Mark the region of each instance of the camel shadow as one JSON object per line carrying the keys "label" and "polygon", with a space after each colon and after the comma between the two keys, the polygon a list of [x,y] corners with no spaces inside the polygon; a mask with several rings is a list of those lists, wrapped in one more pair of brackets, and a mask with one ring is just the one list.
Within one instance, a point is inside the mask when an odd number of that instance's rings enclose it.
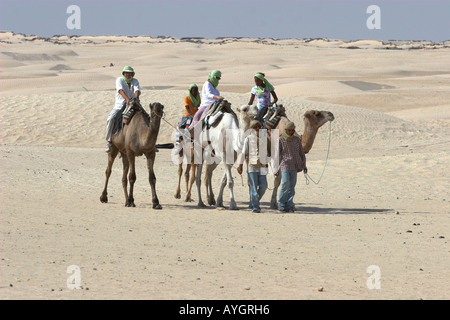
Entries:
{"label": "camel shadow", "polygon": [[[356,214],[360,215],[365,214],[386,214],[395,212],[395,209],[377,208],[350,208],[326,207],[318,206],[322,204],[315,204],[295,203],[296,208],[294,212],[281,212],[276,209],[270,208],[270,201],[265,202],[261,202],[261,213],[274,214]],[[195,201],[189,202],[184,202],[179,199],[180,203],[172,203],[162,204],[163,209],[169,209],[188,211],[193,211],[224,210],[228,210],[228,203],[224,202],[225,207],[217,209],[215,206],[206,205],[205,207],[198,207]],[[247,212],[251,211],[249,205],[249,201],[243,201],[238,203],[238,211]],[[151,207],[152,203],[145,201],[137,207]],[[120,202],[109,202],[112,204],[120,204]]]}

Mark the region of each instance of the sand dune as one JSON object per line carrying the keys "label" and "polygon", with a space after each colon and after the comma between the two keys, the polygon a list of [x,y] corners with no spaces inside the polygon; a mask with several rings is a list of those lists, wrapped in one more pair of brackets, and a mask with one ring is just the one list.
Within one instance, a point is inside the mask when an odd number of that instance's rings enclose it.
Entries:
{"label": "sand dune", "polygon": [[[450,144],[450,43],[319,39],[290,39],[134,37],[98,36],[69,37],[64,35],[48,38],[0,32],[0,71],[0,167],[2,274],[0,281],[0,298],[6,299],[448,299],[449,260]],[[145,107],[156,100],[166,107],[157,143],[174,142],[174,127],[183,113],[183,100],[191,83],[203,84],[210,70],[222,70],[221,93],[235,108],[249,102],[254,72],[265,72],[299,131],[303,130],[303,112],[311,109],[332,111],[336,119],[321,128],[307,160],[310,177],[309,185],[301,173],[296,189],[296,213],[283,215],[269,208],[273,175],[268,175],[269,187],[262,200],[262,214],[252,214],[248,208],[248,192],[245,175],[241,178],[233,168],[236,198],[240,211],[198,209],[195,202],[187,203],[173,197],[178,180],[176,165],[172,163],[169,150],[160,150],[156,162],[157,192],[164,210],[152,211],[145,159],[137,158],[136,208],[124,208],[121,161],[117,160],[110,181],[109,204],[99,203],[107,157],[103,150],[106,119],[114,103],[114,81],[125,65],[132,65],[143,89],[141,101]],[[82,286],[78,291],[67,288],[67,268],[72,265],[80,266]],[[369,289],[367,268],[372,265],[380,266],[382,289]],[[217,193],[223,169],[219,167],[212,178]],[[315,184],[326,166],[320,184]]]}

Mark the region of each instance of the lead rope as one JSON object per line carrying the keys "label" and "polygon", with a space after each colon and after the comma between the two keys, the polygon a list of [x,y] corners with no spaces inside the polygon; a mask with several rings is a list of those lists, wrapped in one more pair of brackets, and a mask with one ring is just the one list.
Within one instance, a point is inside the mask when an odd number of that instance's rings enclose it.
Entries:
{"label": "lead rope", "polygon": [[[185,138],[185,141],[191,141],[192,139],[190,135],[189,136],[180,130],[178,129],[180,128],[176,127],[173,125],[168,121],[164,118],[165,114],[164,111],[162,116],[161,116],[155,113],[155,115],[159,117],[168,124],[172,127]],[[202,146],[201,145],[202,150],[205,150],[207,148]],[[199,123],[198,121],[197,123]]]}
{"label": "lead rope", "polygon": [[309,175],[308,173],[304,173],[304,174],[306,181],[306,185],[309,185],[309,180],[313,181],[316,184],[318,184],[322,178],[326,167],[329,155],[331,140],[331,122],[330,120],[329,131],[329,135],[328,148],[325,162],[324,167],[318,181],[317,182],[312,179]]}
{"label": "lead rope", "polygon": [[186,139],[188,139],[184,141],[189,141],[191,140],[191,136],[190,135],[188,136],[177,127],[176,127],[170,123],[170,122],[165,119],[165,114],[164,111],[162,116],[160,116],[155,113],[156,116],[158,116],[170,126],[175,129],[178,133]]}

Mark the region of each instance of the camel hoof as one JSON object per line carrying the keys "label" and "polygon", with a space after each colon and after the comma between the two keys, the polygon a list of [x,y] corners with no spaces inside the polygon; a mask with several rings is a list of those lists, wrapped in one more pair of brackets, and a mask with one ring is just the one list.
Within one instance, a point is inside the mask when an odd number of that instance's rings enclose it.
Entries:
{"label": "camel hoof", "polygon": [[159,209],[157,210],[162,209],[162,206],[159,204],[155,204],[157,205],[153,205],[153,209]]}
{"label": "camel hoof", "polygon": [[174,198],[179,199],[181,198],[181,194],[180,193],[176,193],[174,196]]}
{"label": "camel hoof", "polygon": [[102,194],[100,197],[100,202],[104,203],[108,203],[108,196],[106,194]]}
{"label": "camel hoof", "polygon": [[193,202],[195,201],[191,198],[187,198],[183,201],[188,202]]}
{"label": "camel hoof", "polygon": [[199,202],[198,205],[198,207],[202,208],[206,208],[206,206],[203,202]]}
{"label": "camel hoof", "polygon": [[137,206],[133,203],[126,203],[125,206],[128,207],[135,207]]}

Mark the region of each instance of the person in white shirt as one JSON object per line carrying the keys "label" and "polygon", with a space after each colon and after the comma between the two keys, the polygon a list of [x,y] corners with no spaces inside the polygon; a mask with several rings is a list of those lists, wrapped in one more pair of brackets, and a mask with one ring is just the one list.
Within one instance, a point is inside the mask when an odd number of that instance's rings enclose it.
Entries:
{"label": "person in white shirt", "polygon": [[125,66],[122,72],[122,76],[117,78],[116,81],[115,104],[109,115],[107,119],[106,132],[106,137],[107,145],[105,151],[110,152],[111,148],[111,144],[113,125],[113,120],[117,113],[121,112],[122,108],[126,105],[130,104],[132,99],[139,99],[140,94],[141,92],[138,79],[134,78],[135,73],[133,68],[129,66]]}
{"label": "person in white shirt", "polygon": [[[237,171],[241,175],[243,171],[243,165],[244,159],[246,159],[248,180],[250,189],[250,207],[253,213],[257,213],[261,212],[260,205],[260,201],[264,194],[268,186],[267,181],[268,165],[267,165],[270,146],[262,141],[263,137],[267,137],[267,135],[260,135],[260,130],[262,126],[261,122],[257,120],[252,120],[250,124],[250,129],[253,129],[250,134],[245,138],[242,152],[238,157],[237,161],[238,165]],[[266,152],[259,147],[267,148]]]}
{"label": "person in white shirt", "polygon": [[201,104],[198,109],[193,119],[193,123],[192,127],[194,127],[197,122],[199,122],[202,116],[206,109],[210,107],[214,102],[224,100],[220,93],[217,87],[221,78],[221,71],[217,70],[214,70],[209,73],[209,78],[204,84],[202,88],[201,99]]}

